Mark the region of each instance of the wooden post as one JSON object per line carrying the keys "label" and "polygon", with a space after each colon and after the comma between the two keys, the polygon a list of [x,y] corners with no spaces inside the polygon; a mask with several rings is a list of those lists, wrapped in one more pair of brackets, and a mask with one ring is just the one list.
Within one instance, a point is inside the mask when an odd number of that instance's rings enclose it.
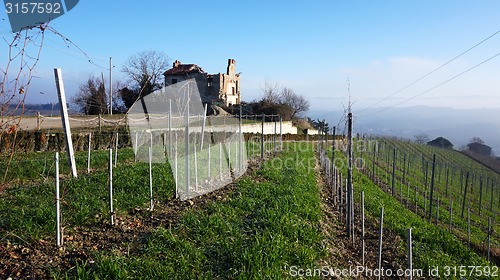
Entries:
{"label": "wooden post", "polygon": [[66,150],[68,154],[68,158],[69,164],[71,171],[73,177],[77,178],[77,172],[75,159],[74,154],[72,139],[68,113],[65,93],[63,80],[62,77],[62,73],[60,68],[56,68],[54,71],[59,100],[61,107],[61,111],[62,123],[65,134]]}
{"label": "wooden post", "polygon": [[37,122],[37,130],[40,130],[41,124],[41,117],[40,112],[36,112]]}

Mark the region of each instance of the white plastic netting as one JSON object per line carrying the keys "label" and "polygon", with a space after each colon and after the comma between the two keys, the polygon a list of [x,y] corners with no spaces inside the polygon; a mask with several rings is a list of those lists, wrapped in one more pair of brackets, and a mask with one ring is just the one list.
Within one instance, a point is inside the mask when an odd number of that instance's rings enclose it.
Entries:
{"label": "white plastic netting", "polygon": [[156,163],[164,163],[167,159],[171,167],[176,185],[177,196],[183,201],[215,190],[227,185],[244,174],[248,165],[246,146],[241,128],[241,120],[236,117],[205,116],[207,108],[203,106],[195,79],[190,79],[164,88],[140,99],[132,106],[127,115],[128,122],[131,139],[137,161],[148,162],[151,153],[151,160]]}

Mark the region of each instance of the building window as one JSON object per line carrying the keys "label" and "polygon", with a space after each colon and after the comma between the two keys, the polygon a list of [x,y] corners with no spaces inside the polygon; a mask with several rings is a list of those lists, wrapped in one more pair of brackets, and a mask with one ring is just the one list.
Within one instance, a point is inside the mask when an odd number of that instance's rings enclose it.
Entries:
{"label": "building window", "polygon": [[236,88],[234,87],[232,87],[232,94],[235,95],[236,93]]}
{"label": "building window", "polygon": [[214,78],[210,77],[207,79],[208,85],[208,87],[212,87],[213,83],[213,79]]}
{"label": "building window", "polygon": [[172,84],[175,84],[179,81],[177,79],[172,79]]}

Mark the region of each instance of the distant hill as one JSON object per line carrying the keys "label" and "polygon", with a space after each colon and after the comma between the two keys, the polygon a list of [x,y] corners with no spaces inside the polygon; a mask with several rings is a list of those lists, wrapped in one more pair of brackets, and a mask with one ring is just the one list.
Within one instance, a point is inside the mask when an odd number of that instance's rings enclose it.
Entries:
{"label": "distant hill", "polygon": [[[25,104],[24,107],[24,115],[27,116],[34,116],[38,111],[42,115],[48,116],[53,115],[60,115],[60,107],[59,103],[47,103],[45,104]],[[7,109],[8,112],[14,112],[14,115],[19,116],[22,112],[22,108],[17,108],[17,110],[15,105],[9,105]],[[68,109],[70,114],[74,114],[77,113],[76,111],[71,108],[70,104],[68,104]]]}
{"label": "distant hill", "polygon": [[[454,149],[460,149],[466,145],[472,137],[480,137],[485,143],[493,148],[493,152],[500,154],[500,120],[498,116],[499,109],[482,109],[466,110],[440,107],[418,106],[403,108],[394,108],[375,114],[370,114],[381,109],[379,108],[357,114],[354,109],[354,128],[356,132],[392,136],[413,139],[413,136],[419,133],[428,133],[430,140],[440,136],[450,140],[454,145]],[[328,112],[315,111],[308,114],[313,118],[326,119],[332,126],[337,125],[343,113],[341,112]]]}

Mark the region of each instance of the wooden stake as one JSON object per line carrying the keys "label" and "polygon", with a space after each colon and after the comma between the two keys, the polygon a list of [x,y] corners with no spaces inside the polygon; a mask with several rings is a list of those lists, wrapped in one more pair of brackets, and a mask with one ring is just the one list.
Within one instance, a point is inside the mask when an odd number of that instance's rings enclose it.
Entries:
{"label": "wooden stake", "polygon": [[61,107],[61,111],[62,123],[65,135],[66,149],[68,156],[69,165],[71,170],[72,176],[77,179],[77,171],[75,159],[74,154],[72,138],[67,107],[65,92],[61,69],[57,67],[54,71],[57,89],[59,100]]}

